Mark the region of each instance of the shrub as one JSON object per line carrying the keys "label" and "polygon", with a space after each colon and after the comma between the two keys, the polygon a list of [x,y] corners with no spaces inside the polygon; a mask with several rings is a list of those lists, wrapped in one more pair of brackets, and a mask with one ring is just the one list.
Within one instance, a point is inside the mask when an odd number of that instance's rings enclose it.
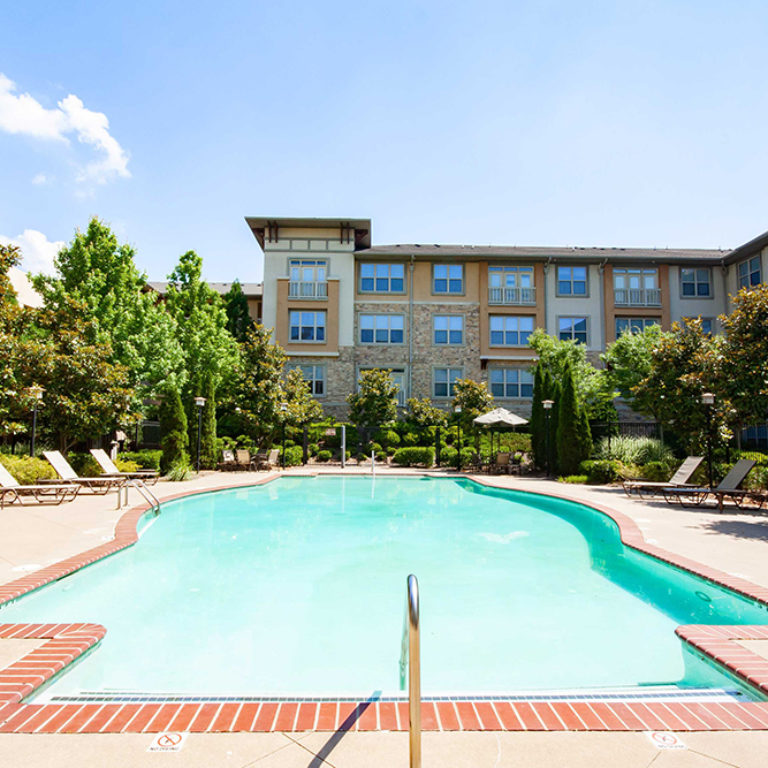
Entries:
{"label": "shrub", "polygon": [[[284,443],[286,450],[290,448],[295,447],[296,445],[295,441],[287,437]],[[280,442],[281,446],[282,446],[282,441]]]}
{"label": "shrub", "polygon": [[309,455],[312,456],[316,456],[320,451],[320,447],[318,443],[310,443],[308,447]]}
{"label": "shrub", "polygon": [[620,462],[613,460],[587,460],[581,462],[579,466],[579,472],[583,473],[587,478],[587,482],[591,484],[605,484],[617,481],[621,476],[621,466]]}
{"label": "shrub", "polygon": [[97,477],[103,473],[103,470],[90,453],[70,452],[67,457],[67,460],[75,472],[82,477]]}
{"label": "shrub", "polygon": [[382,447],[379,443],[375,442],[371,442],[368,446],[367,451],[369,457],[372,450],[376,454],[382,453],[383,451]]}
{"label": "shrub", "polygon": [[35,484],[38,479],[55,479],[57,475],[52,466],[46,460],[34,457],[0,454],[0,462],[20,484],[25,485]]}
{"label": "shrub", "polygon": [[332,456],[332,452],[329,450],[319,450],[316,455],[317,460],[321,462],[327,462],[331,460]]}
{"label": "shrub", "polygon": [[179,465],[189,467],[187,420],[178,389],[172,386],[164,397],[160,411],[160,417],[162,432],[161,444],[162,450],[161,468],[164,472],[168,473],[172,467]]}
{"label": "shrub", "polygon": [[455,467],[457,464],[457,458],[458,452],[456,448],[450,446],[441,448],[440,466],[444,466]]}
{"label": "shrub", "polygon": [[130,452],[124,451],[117,456],[119,460],[135,462],[139,468],[146,468],[160,470],[160,462],[162,454],[161,450],[148,450]]}
{"label": "shrub", "polygon": [[379,443],[385,448],[395,447],[400,445],[401,441],[400,435],[394,429],[389,429],[380,431],[377,437]]}
{"label": "shrub", "polygon": [[466,445],[462,447],[461,453],[462,461],[462,466],[465,467],[469,465],[472,461],[476,454],[475,449],[471,446]]}
{"label": "shrub", "polygon": [[419,439],[417,434],[413,432],[408,432],[403,435],[402,443],[406,446],[414,446],[418,445]]}
{"label": "shrub", "polygon": [[[736,451],[736,459],[748,459],[756,462],[757,467],[768,466],[768,455],[757,451]],[[755,472],[756,468],[752,470]]]}
{"label": "shrub", "polygon": [[167,480],[175,482],[181,482],[189,480],[192,476],[192,470],[190,465],[181,462],[175,463],[177,464],[172,465],[167,473]]}
{"label": "shrub", "polygon": [[377,451],[379,452],[375,452],[375,457],[376,461],[384,463],[386,463],[387,459],[387,453],[383,451]]}
{"label": "shrub", "polygon": [[115,461],[115,465],[120,472],[136,472],[140,468],[137,462],[131,461],[126,460],[118,457]]}
{"label": "shrub", "polygon": [[[298,466],[302,464],[303,456],[303,448],[295,445],[290,447],[286,447],[285,454],[285,466]],[[280,460],[281,456],[277,459]]]}
{"label": "shrub", "polygon": [[430,446],[428,447],[411,447],[401,448],[396,451],[393,457],[393,462],[402,466],[409,466],[422,465],[430,467],[434,464],[434,448]]}
{"label": "shrub", "polygon": [[768,488],[768,466],[756,465],[751,471],[743,483],[743,487],[750,490],[763,490]]}
{"label": "shrub", "polygon": [[669,465],[666,462],[652,461],[647,463],[639,468],[639,476],[644,479],[656,482],[664,482],[669,480],[671,473]]}
{"label": "shrub", "polygon": [[561,476],[557,478],[558,482],[566,483],[571,484],[585,484],[589,481],[586,475],[569,475],[567,476]]}
{"label": "shrub", "polygon": [[625,464],[633,464],[644,465],[654,461],[666,463],[670,468],[675,461],[672,451],[659,440],[653,438],[628,436],[618,436],[610,438],[610,449],[608,437],[603,438],[598,445],[597,457],[601,459],[613,459],[618,460]]}

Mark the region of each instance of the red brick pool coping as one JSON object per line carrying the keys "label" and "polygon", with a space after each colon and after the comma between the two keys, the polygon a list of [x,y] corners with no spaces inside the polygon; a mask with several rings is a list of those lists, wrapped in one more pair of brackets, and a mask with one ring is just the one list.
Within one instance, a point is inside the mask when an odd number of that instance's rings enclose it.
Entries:
{"label": "red brick pool coping", "polygon": [[[326,731],[408,730],[408,704],[404,701],[367,701],[289,700],[169,702],[27,704],[22,700],[98,644],[107,629],[97,624],[0,624],[0,638],[46,640],[38,647],[0,672],[0,733],[127,733],[173,731],[209,732]],[[653,730],[702,731],[768,730],[768,702],[653,700],[634,701],[569,699],[523,701],[507,699],[450,699],[422,702],[422,730],[447,731],[648,731]],[[739,644],[737,640],[768,640],[768,625],[691,625],[678,627],[676,632],[685,642],[730,670],[735,676],[768,694],[768,661]],[[134,544],[138,540],[137,525],[150,505],[142,504],[130,509],[117,521],[114,540],[0,586],[0,605]],[[615,510],[557,493],[537,493],[576,502],[600,511],[617,523],[623,544],[768,605],[767,589],[646,543],[634,520]],[[189,491],[166,497],[163,501],[204,493],[263,484],[280,476],[272,475],[259,480],[212,489]],[[470,477],[481,485],[511,491],[484,478]]]}

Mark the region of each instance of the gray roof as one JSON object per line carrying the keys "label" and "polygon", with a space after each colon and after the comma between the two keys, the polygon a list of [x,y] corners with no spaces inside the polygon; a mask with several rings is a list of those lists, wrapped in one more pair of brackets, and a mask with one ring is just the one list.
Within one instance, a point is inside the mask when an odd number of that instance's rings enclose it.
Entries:
{"label": "gray roof", "polygon": [[729,253],[725,263],[730,264],[747,258],[761,252],[766,247],[768,247],[768,232],[765,232],[733,250]]}
{"label": "gray roof", "polygon": [[617,262],[629,261],[664,262],[720,262],[729,254],[730,250],[712,249],[635,248],[588,247],[496,246],[434,244],[397,244],[376,246],[356,251],[356,255],[362,258],[388,256],[406,258],[412,255],[425,258],[498,259],[564,260],[602,261]]}
{"label": "gray roof", "polygon": [[[241,284],[242,290],[246,297],[261,297],[263,293],[263,283],[258,283],[246,282]],[[221,295],[228,293],[232,286],[232,282],[208,282],[208,285],[216,292]],[[148,285],[153,289],[162,295],[166,293],[169,284],[168,281],[148,281]]]}

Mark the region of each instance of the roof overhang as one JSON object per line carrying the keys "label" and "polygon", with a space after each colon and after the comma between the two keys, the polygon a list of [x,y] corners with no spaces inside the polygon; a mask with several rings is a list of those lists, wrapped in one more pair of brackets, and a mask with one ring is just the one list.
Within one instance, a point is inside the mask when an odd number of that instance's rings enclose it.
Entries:
{"label": "roof overhang", "polygon": [[319,218],[252,217],[246,215],[245,220],[263,251],[265,243],[265,233],[273,226],[278,232],[280,228],[339,229],[341,239],[345,232],[353,231],[355,248],[369,248],[371,244],[371,219]]}

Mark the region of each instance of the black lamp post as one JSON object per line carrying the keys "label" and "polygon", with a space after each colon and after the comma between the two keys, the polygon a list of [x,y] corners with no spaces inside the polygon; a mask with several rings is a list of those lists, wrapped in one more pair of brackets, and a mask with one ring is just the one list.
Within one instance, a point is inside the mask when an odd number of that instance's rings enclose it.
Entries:
{"label": "black lamp post", "polygon": [[551,477],[550,456],[551,452],[550,445],[550,418],[551,410],[554,404],[554,400],[548,399],[542,401],[542,406],[545,414],[546,432],[546,469],[547,477]]}
{"label": "black lamp post", "polygon": [[42,402],[44,388],[39,385],[34,385],[30,388],[30,392],[34,399],[33,414],[30,448],[30,456],[34,458],[35,452],[36,429],[38,409]]}
{"label": "black lamp post", "polygon": [[285,452],[286,430],[287,412],[288,408],[287,403],[283,402],[280,406],[280,410],[282,415],[282,444],[281,463],[281,467],[284,471],[285,467]]}
{"label": "black lamp post", "polygon": [[713,473],[712,450],[712,432],[713,408],[715,400],[714,394],[710,392],[706,392],[701,395],[701,403],[705,406],[706,426],[707,450],[708,477],[709,487],[713,488]]}
{"label": "black lamp post", "polygon": [[457,405],[454,408],[454,412],[457,417],[458,443],[457,466],[457,471],[462,472],[462,437],[461,424],[460,420],[462,411],[461,406]]}
{"label": "black lamp post", "polygon": [[202,410],[206,402],[206,398],[199,396],[194,398],[194,402],[198,409],[198,420],[197,443],[197,452],[196,471],[199,475],[200,469],[201,436]]}

